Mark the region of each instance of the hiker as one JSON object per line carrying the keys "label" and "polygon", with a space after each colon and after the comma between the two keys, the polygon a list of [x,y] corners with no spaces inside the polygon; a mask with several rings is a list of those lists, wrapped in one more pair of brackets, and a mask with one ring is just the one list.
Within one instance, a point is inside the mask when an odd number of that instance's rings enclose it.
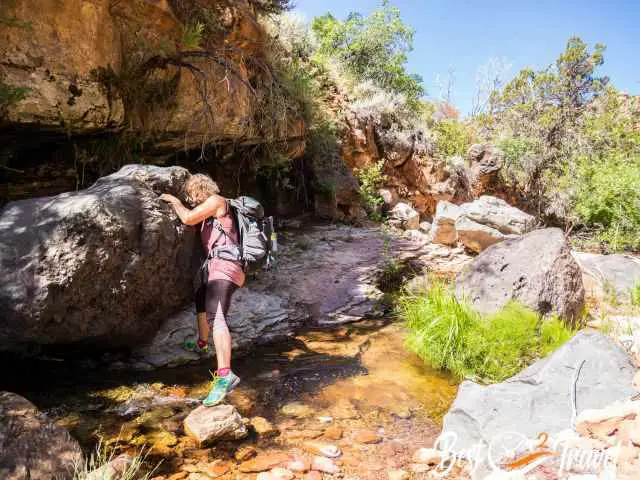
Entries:
{"label": "hiker", "polygon": [[242,262],[219,258],[210,254],[216,248],[233,244],[238,245],[239,235],[228,200],[219,195],[219,187],[208,175],[194,174],[185,183],[185,193],[186,201],[192,208],[185,207],[179,199],[169,194],[164,194],[159,197],[171,205],[182,222],[187,225],[199,225],[201,241],[207,255],[204,265],[204,272],[195,295],[198,330],[198,339],[185,341],[185,348],[198,353],[205,353],[208,349],[209,330],[213,328],[213,341],[216,353],[217,369],[213,376],[213,382],[210,392],[203,401],[204,406],[213,406],[222,402],[228,392],[235,388],[241,379],[233,373],[230,367],[232,342],[226,319],[232,296],[236,289],[243,286],[245,278]]}

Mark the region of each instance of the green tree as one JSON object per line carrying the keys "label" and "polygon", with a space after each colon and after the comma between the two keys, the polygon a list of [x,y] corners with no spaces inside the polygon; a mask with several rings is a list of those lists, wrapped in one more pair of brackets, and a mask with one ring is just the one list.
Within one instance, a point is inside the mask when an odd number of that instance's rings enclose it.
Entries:
{"label": "green tree", "polygon": [[344,21],[337,19],[328,13],[313,20],[312,29],[318,41],[317,55],[328,57],[337,57],[358,80],[370,80],[380,87],[391,92],[404,94],[409,102],[417,103],[424,93],[421,76],[410,74],[406,71],[407,54],[412,50],[414,31],[402,21],[398,8],[390,5],[385,0],[380,7],[367,17],[355,12],[350,13]]}

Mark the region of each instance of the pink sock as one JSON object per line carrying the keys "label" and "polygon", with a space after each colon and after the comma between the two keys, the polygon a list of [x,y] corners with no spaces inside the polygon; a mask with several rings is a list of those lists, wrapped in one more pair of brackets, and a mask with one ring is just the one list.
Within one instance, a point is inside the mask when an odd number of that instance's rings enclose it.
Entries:
{"label": "pink sock", "polygon": [[231,372],[231,369],[229,368],[220,368],[222,369],[218,369],[217,372],[218,376],[223,377],[227,375]]}

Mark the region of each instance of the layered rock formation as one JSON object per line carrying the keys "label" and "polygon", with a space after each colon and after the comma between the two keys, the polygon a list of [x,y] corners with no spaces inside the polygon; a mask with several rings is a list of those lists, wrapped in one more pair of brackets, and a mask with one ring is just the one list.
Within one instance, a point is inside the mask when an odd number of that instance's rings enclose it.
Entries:
{"label": "layered rock formation", "polygon": [[[85,133],[126,126],[160,135],[169,144],[180,149],[228,140],[260,142],[265,140],[265,126],[256,121],[255,113],[263,102],[263,92],[254,89],[249,82],[258,82],[263,73],[251,60],[264,58],[265,34],[257,22],[252,6],[247,0],[213,2],[207,7],[212,23],[219,31],[204,30],[199,46],[188,44],[183,40],[189,13],[197,12],[198,5],[192,6],[192,12],[182,11],[180,4],[166,0],[111,2],[107,0],[88,2],[77,0],[44,3],[32,0],[3,3],[0,7],[1,18],[13,19],[3,30],[3,40],[0,44],[0,82],[9,86],[27,88],[24,100],[8,105],[4,120],[11,125],[36,127],[66,133]],[[273,139],[302,136],[302,126],[295,120],[290,124],[269,118],[269,134]]]}

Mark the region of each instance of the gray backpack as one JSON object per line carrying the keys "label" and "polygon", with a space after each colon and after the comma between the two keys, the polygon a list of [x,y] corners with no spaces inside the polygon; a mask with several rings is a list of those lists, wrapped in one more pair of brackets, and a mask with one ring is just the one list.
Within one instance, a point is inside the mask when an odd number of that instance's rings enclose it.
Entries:
{"label": "gray backpack", "polygon": [[[231,208],[233,216],[239,235],[239,244],[232,243],[214,248],[209,254],[208,258],[216,257],[221,259],[240,262],[245,270],[251,272],[264,267],[270,267],[273,261],[273,252],[277,250],[276,236],[273,225],[273,217],[265,217],[262,205],[252,197],[242,196],[235,199],[227,199],[228,203]],[[223,234],[227,235],[221,224],[213,219],[214,226]]]}

